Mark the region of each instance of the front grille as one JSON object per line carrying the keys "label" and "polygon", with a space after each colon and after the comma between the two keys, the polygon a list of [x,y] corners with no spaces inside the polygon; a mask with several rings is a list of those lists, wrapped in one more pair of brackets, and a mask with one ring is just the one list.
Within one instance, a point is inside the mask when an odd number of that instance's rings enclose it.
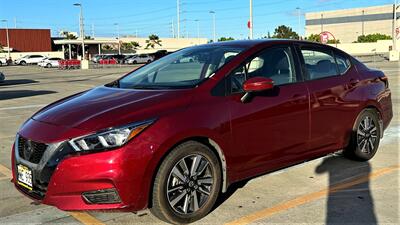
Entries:
{"label": "front grille", "polygon": [[18,152],[20,157],[32,163],[38,164],[40,161],[42,157],[48,146],[48,145],[30,140],[27,139],[21,136],[19,136],[18,141]]}

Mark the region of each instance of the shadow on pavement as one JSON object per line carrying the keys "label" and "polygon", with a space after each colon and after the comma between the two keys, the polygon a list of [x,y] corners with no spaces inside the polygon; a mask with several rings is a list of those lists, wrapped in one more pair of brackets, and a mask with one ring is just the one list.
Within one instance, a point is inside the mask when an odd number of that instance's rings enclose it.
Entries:
{"label": "shadow on pavement", "polygon": [[[368,181],[348,188],[342,189],[336,192],[329,192],[327,199],[327,206],[326,225],[341,224],[352,224],[375,225],[378,223],[375,215],[374,204],[371,194],[368,179]],[[367,162],[360,162],[347,159],[340,155],[333,155],[333,156],[325,158],[321,164],[316,169],[316,173],[320,174],[323,173],[328,173],[329,177],[329,188],[331,189],[335,185],[342,182],[355,179],[357,177],[364,177],[369,175],[371,171],[371,165]]]}
{"label": "shadow on pavement", "polygon": [[28,79],[16,79],[14,80],[5,80],[4,82],[0,83],[0,87],[3,86],[8,86],[15,85],[26,84],[37,83],[39,82],[34,80]]}
{"label": "shadow on pavement", "polygon": [[5,100],[19,98],[35,96],[40,95],[51,94],[56,93],[58,92],[52,91],[47,91],[45,90],[41,91],[23,90],[17,90],[15,91],[0,91],[0,100]]}

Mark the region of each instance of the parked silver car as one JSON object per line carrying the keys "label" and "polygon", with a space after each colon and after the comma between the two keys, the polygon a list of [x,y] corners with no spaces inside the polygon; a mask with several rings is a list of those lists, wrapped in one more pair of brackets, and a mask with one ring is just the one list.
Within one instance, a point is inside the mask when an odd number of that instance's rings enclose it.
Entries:
{"label": "parked silver car", "polygon": [[50,58],[46,58],[39,62],[38,65],[38,66],[47,68],[58,67],[59,65],[59,60],[63,60],[60,58],[56,57],[52,57]]}
{"label": "parked silver car", "polygon": [[153,61],[154,60],[153,57],[147,54],[141,54],[139,55],[135,55],[124,61],[128,64],[147,63],[149,63]]}

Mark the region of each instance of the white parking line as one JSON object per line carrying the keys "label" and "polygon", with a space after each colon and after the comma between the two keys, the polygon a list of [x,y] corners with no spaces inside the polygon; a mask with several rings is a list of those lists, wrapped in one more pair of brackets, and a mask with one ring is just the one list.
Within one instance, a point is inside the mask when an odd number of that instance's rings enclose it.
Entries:
{"label": "white parking line", "polygon": [[8,110],[21,109],[33,108],[37,108],[46,106],[46,104],[38,104],[36,105],[28,105],[22,106],[10,107],[6,107],[0,108],[0,111]]}

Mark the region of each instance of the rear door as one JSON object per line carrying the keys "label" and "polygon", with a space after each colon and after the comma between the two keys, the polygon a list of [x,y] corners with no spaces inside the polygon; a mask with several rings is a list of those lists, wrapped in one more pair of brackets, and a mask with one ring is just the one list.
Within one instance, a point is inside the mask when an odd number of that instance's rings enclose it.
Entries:
{"label": "rear door", "polygon": [[[255,55],[251,57],[241,66],[234,71],[229,77],[228,85],[230,88],[230,96],[228,96],[228,105],[231,115],[231,126],[235,149],[240,150],[240,154],[243,164],[238,173],[245,176],[288,165],[294,162],[303,156],[307,149],[307,143],[309,135],[309,103],[307,87],[303,81],[295,53],[290,45],[281,45],[267,48]],[[270,78],[274,80],[275,88],[261,93],[255,93],[250,101],[243,103],[240,100],[244,93],[242,89],[242,85],[244,81],[252,77],[260,77],[258,76]]]}
{"label": "rear door", "polygon": [[309,147],[310,154],[314,153],[329,152],[333,150],[343,148],[347,143],[348,139],[355,116],[358,111],[359,103],[355,97],[354,90],[359,80],[357,72],[350,60],[345,54],[330,48],[326,48],[313,45],[301,45],[298,50],[302,63],[307,86],[310,93],[311,131]]}

